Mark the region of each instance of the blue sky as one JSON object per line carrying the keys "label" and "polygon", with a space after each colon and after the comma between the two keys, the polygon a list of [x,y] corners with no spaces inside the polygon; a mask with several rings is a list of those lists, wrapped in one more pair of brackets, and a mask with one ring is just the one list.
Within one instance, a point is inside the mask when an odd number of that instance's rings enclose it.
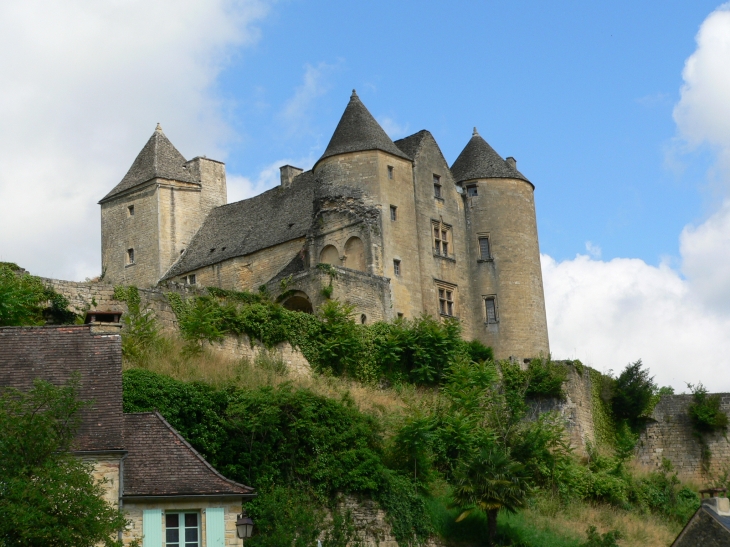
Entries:
{"label": "blue sky", "polygon": [[277,184],[280,164],[310,167],[323,151],[354,89],[394,140],[425,128],[431,131],[451,163],[467,143],[474,125],[501,155],[516,157],[519,169],[534,182],[551,350],[556,358],[578,358],[601,370],[616,370],[641,357],[661,382],[682,390],[687,382],[701,381],[715,390],[730,390],[730,174],[730,5],[704,1],[576,2],[457,1],[343,2],[316,0],[126,0],[115,2],[84,0],[6,0],[0,4],[0,234],[0,260],[14,261],[38,275],[79,281],[100,274],[99,199],[120,181],[158,122],[186,158],[202,154],[227,162],[229,201],[251,196]]}
{"label": "blue sky", "polygon": [[[291,2],[277,4],[259,25],[261,36],[257,44],[234,57],[219,79],[218,91],[230,106],[228,119],[239,139],[228,143],[228,170],[253,178],[270,162],[282,157],[313,158],[323,151],[354,86],[375,117],[392,121],[391,136],[401,137],[426,127],[434,134],[448,160],[452,162],[469,139],[473,125],[504,156],[515,155],[521,169],[535,184],[542,251],[560,260],[585,251],[586,240],[602,247],[603,257],[632,256],[656,265],[664,255],[677,256],[677,235],[686,223],[703,217],[709,205],[703,182],[709,161],[701,154],[667,156],[676,151],[672,108],[678,99],[684,61],[694,51],[697,30],[716,2],[625,2],[613,3],[477,2],[437,3],[409,2]],[[283,114],[298,92],[306,96],[295,113]],[[305,84],[306,74],[315,79]]]}

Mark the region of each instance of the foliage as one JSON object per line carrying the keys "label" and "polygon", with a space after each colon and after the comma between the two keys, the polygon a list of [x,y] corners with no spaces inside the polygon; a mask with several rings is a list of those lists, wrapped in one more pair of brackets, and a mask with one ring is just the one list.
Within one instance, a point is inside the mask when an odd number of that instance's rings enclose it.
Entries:
{"label": "foliage", "polygon": [[260,492],[258,497],[246,504],[247,513],[256,522],[256,535],[245,543],[250,547],[278,547],[282,546],[303,547],[309,547],[316,544],[317,539],[324,523],[324,510],[321,505],[312,503],[311,495],[302,490],[285,486],[277,486]]}
{"label": "foliage", "polygon": [[591,401],[594,429],[595,440],[598,446],[607,447],[612,447],[615,440],[615,433],[616,429],[610,405],[612,384],[612,380],[609,376],[605,376],[593,369],[589,369],[589,374],[591,382]]}
{"label": "foliage", "polygon": [[43,325],[46,321],[46,317],[50,322],[64,324],[73,323],[76,319],[76,315],[68,310],[69,303],[65,297],[45,285],[40,278],[21,272],[17,265],[10,263],[0,263],[0,326]]}
{"label": "foliage", "polygon": [[374,496],[386,512],[394,536],[401,546],[414,545],[420,545],[434,531],[428,515],[423,497],[418,494],[412,482],[405,477],[386,469],[383,475],[383,480],[379,489]]}
{"label": "foliage", "polygon": [[141,299],[138,288],[134,286],[116,286],[114,290],[114,299],[127,303],[128,313],[122,317],[124,328],[122,335],[122,352],[124,357],[136,363],[141,363],[152,349],[160,344],[159,328],[153,311],[148,309],[142,310],[141,305]]}
{"label": "foliage", "polygon": [[508,393],[508,397],[511,408],[517,410],[520,405],[516,404],[516,399],[533,398],[552,398],[561,399],[565,398],[562,387],[567,378],[568,371],[565,365],[554,362],[549,358],[537,358],[531,360],[524,371],[518,363],[506,361],[500,363],[505,389]]}
{"label": "foliage", "polygon": [[623,372],[613,381],[613,393],[611,401],[612,412],[617,422],[626,421],[635,432],[643,424],[643,420],[655,394],[658,389],[647,369],[643,369],[641,359],[631,364],[627,365]]}
{"label": "foliage", "polygon": [[687,385],[692,392],[693,398],[688,408],[688,413],[693,426],[696,432],[701,434],[727,430],[728,422],[728,416],[721,410],[721,399],[718,394],[710,395],[705,387],[700,383],[695,385],[689,384]]}
{"label": "foliage", "polygon": [[600,535],[595,526],[590,526],[587,530],[587,541],[580,546],[583,547],[618,547],[617,541],[622,538],[622,534],[617,530],[613,530]]}
{"label": "foliage", "polygon": [[84,405],[77,400],[78,378],[63,387],[57,387],[42,381],[36,381],[33,388],[26,393],[6,388],[0,396],[0,505],[3,517],[0,521],[0,543],[4,546],[93,546],[101,543],[107,546],[122,544],[110,537],[127,524],[122,513],[103,500],[104,484],[93,480],[91,465],[69,454],[68,450],[79,424],[78,412]]}

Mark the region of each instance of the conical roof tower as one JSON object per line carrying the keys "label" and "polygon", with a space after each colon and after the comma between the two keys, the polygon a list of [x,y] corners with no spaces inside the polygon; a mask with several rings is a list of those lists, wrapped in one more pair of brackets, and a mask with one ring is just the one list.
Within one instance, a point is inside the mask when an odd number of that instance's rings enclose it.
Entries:
{"label": "conical roof tower", "polygon": [[373,150],[379,150],[408,160],[412,160],[397,147],[361,101],[354,89],[350,100],[323,155],[319,159],[317,163],[328,157],[346,153]]}
{"label": "conical roof tower", "polygon": [[456,183],[477,179],[496,178],[503,178],[520,179],[532,184],[526,177],[517,170],[515,166],[501,157],[479,134],[475,127],[470,140],[452,165],[451,170]]}
{"label": "conical roof tower", "polygon": [[186,160],[165,135],[159,123],[154,132],[140,152],[124,177],[100,202],[101,203],[116,195],[154,178],[162,178],[185,182],[197,182],[190,172],[184,167]]}

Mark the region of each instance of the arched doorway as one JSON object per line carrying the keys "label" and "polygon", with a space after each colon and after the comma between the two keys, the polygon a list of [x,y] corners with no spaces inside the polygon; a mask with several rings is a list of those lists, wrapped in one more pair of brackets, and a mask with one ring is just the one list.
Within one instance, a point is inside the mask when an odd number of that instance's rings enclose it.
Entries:
{"label": "arched doorway", "polygon": [[358,237],[352,237],[346,242],[345,249],[345,266],[350,269],[362,271],[365,271],[366,267],[365,258],[365,249],[362,240]]}
{"label": "arched doorway", "polygon": [[313,307],[306,293],[300,291],[296,291],[285,300],[282,304],[285,309],[311,314],[313,313]]}

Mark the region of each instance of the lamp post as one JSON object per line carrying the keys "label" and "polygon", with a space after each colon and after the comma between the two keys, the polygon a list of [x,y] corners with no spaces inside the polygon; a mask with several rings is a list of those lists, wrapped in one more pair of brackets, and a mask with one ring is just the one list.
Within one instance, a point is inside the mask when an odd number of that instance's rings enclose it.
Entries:
{"label": "lamp post", "polygon": [[254,524],[252,519],[243,512],[237,516],[236,526],[237,534],[240,539],[246,539],[252,537],[253,529]]}

